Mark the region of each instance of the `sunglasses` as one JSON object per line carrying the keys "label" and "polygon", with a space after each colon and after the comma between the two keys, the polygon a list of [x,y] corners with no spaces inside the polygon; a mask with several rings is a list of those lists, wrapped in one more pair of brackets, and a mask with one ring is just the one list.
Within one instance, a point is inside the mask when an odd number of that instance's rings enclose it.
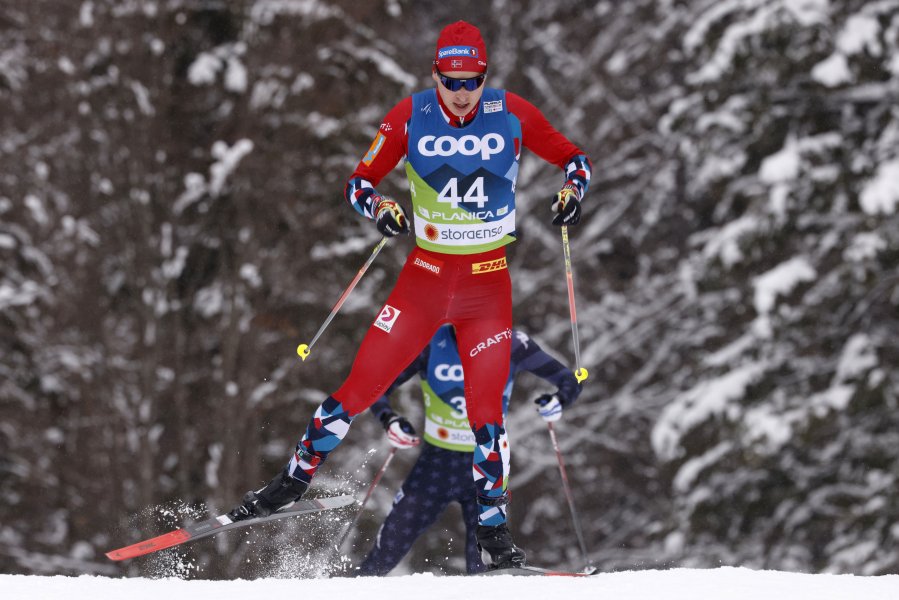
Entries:
{"label": "sunglasses", "polygon": [[441,84],[450,91],[454,92],[458,91],[464,87],[468,91],[474,91],[480,87],[484,82],[486,77],[486,72],[472,78],[463,79],[448,77],[437,70],[436,73]]}

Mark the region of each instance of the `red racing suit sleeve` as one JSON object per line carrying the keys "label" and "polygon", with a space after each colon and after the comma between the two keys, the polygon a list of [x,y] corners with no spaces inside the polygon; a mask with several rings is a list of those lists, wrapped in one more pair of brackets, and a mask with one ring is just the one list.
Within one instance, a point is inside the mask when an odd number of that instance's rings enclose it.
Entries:
{"label": "red racing suit sleeve", "polygon": [[407,97],[394,106],[386,115],[369,149],[348,180],[345,189],[345,198],[357,212],[369,218],[374,218],[373,209],[382,198],[374,188],[398,163],[407,154],[408,138],[408,125],[412,112],[412,97]]}
{"label": "red racing suit sleeve", "polygon": [[565,171],[567,179],[565,183],[573,186],[577,191],[581,200],[588,188],[593,166],[586,154],[556,129],[550,123],[538,108],[520,96],[507,91],[506,96],[508,109],[521,123],[523,145],[544,160],[559,167]]}

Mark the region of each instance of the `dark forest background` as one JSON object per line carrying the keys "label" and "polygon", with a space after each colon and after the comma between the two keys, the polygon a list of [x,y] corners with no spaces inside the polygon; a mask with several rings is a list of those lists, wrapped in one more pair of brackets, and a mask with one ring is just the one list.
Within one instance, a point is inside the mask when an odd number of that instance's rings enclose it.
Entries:
{"label": "dark forest background", "polygon": [[[604,570],[723,564],[798,571],[880,574],[899,570],[899,376],[896,371],[899,306],[899,2],[892,0],[635,0],[624,2],[493,0],[475,3],[398,0],[1,0],[0,19],[0,572],[206,577],[309,576],[328,571],[329,542],[353,513],[222,536],[127,565],[109,563],[102,552],[163,531],[183,519],[230,508],[243,492],[269,479],[286,460],[315,406],[344,379],[362,335],[386,296],[413,241],[392,240],[303,364],[294,353],[298,342],[308,342],[380,237],[342,200],[343,183],[369,145],[384,114],[403,96],[427,86],[437,32],[460,17],[480,26],[488,46],[491,84],[526,96],[594,160],[594,176],[581,225],[571,231],[582,361],[591,373],[581,398],[557,426],[592,562]],[[518,187],[520,240],[510,249],[516,324],[569,364],[573,359],[561,243],[547,205],[564,178],[557,170],[525,152]],[[535,565],[582,567],[546,426],[530,402],[547,388],[538,378],[522,376],[511,402],[513,529]],[[388,452],[380,425],[365,415],[317,478],[312,494],[362,493]],[[449,511],[398,571],[463,571],[458,511]],[[413,457],[400,453],[367,508],[346,565],[362,557]],[[420,413],[415,385],[407,385],[396,405],[414,420]],[[379,187],[409,205],[403,174],[397,170]]]}

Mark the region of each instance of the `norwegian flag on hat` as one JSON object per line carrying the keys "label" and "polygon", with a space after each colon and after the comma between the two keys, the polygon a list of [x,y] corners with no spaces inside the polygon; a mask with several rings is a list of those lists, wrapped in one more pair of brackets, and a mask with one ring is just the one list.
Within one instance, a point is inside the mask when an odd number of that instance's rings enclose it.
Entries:
{"label": "norwegian flag on hat", "polygon": [[436,69],[443,73],[456,71],[465,72],[487,72],[487,54],[485,44],[478,28],[462,20],[444,27],[438,39],[433,64]]}

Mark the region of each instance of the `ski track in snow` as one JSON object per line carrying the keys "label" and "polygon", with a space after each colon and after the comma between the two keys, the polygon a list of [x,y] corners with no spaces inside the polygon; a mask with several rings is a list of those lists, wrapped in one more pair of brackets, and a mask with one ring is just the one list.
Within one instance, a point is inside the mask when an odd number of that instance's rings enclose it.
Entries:
{"label": "ski track in snow", "polygon": [[507,597],[517,600],[545,600],[550,597],[572,600],[894,600],[899,597],[899,575],[867,577],[849,575],[805,574],[774,571],[755,571],[745,568],[724,567],[709,570],[685,569],[630,571],[601,574],[588,578],[492,576],[488,577],[442,577],[426,574],[376,578],[296,579],[274,579],[215,581],[168,579],[42,576],[0,575],[0,589],[4,598],[20,600],[102,600],[114,598],[133,600],[242,600],[249,598],[303,598],[311,595],[328,598],[364,598],[368,600],[400,600],[426,597],[430,600],[458,600],[468,597]]}

